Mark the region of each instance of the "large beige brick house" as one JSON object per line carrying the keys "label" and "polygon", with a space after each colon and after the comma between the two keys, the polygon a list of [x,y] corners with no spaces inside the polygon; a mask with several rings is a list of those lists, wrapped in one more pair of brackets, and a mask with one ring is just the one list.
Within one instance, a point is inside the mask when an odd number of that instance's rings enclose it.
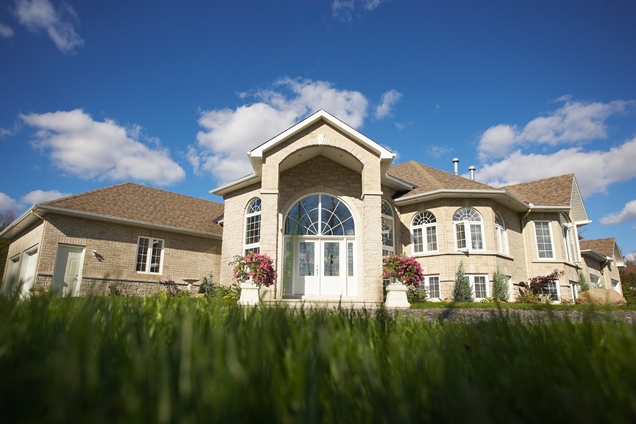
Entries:
{"label": "large beige brick house", "polygon": [[144,294],[156,290],[157,282],[168,278],[185,285],[211,273],[220,284],[232,283],[232,257],[254,251],[271,255],[278,270],[277,284],[261,291],[264,301],[360,304],[372,305],[383,303],[382,258],[401,253],[418,258],[426,275],[424,283],[432,299],[450,299],[455,275],[462,262],[477,300],[492,296],[492,274],[497,267],[508,276],[512,301],[518,283],[559,269],[564,274],[548,288],[555,301],[577,297],[581,275],[594,286],[621,289],[618,268],[625,265],[614,239],[580,240],[579,228],[590,223],[574,174],[497,188],[460,176],[455,162],[454,174],[411,161],[393,165],[395,154],[326,112],[319,111],[248,153],[253,173],[210,192],[224,197],[224,205],[128,183],[36,205],[0,234],[11,241],[4,279],[6,288],[20,279],[30,285],[50,286],[63,294],[78,295],[115,280],[124,283],[129,293]]}

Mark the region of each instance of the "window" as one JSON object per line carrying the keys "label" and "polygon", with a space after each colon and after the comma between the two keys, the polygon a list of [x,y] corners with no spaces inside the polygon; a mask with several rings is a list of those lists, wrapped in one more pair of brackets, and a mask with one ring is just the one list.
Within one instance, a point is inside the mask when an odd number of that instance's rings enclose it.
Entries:
{"label": "window", "polygon": [[572,299],[575,300],[578,298],[579,292],[579,286],[578,282],[574,281],[570,281],[570,285],[571,289]]}
{"label": "window", "polygon": [[2,293],[8,296],[12,294],[14,289],[17,282],[18,273],[19,267],[19,254],[13,257],[9,260],[6,275],[5,283],[2,289]]}
{"label": "window", "polygon": [[537,245],[538,257],[541,259],[554,259],[554,254],[553,247],[551,230],[549,221],[534,221]]}
{"label": "window", "polygon": [[507,242],[505,224],[502,216],[498,212],[495,215],[495,228],[497,247],[497,252],[499,253],[508,254],[508,246]]}
{"label": "window", "polygon": [[392,255],[395,253],[394,232],[394,220],[393,211],[389,203],[383,200],[381,209],[382,241],[382,257],[387,257]]}
{"label": "window", "polygon": [[468,275],[469,279],[476,300],[484,299],[488,297],[488,289],[487,284],[488,278],[484,275]]}
{"label": "window", "polygon": [[549,282],[543,290],[543,294],[551,296],[550,297],[551,301],[555,302],[560,300],[559,299],[559,294],[558,281],[553,280]]}
{"label": "window", "polygon": [[437,227],[435,215],[428,211],[424,211],[415,215],[411,223],[411,230],[413,249],[414,253],[432,252],[438,250],[437,241]]}
{"label": "window", "polygon": [[594,274],[590,274],[590,280],[592,288],[604,288],[604,286],[600,278],[600,276]]}
{"label": "window", "polygon": [[246,212],[244,234],[244,242],[243,255],[251,252],[258,253],[260,252],[261,213],[261,202],[260,198],[255,198],[250,201],[247,207]]}
{"label": "window", "polygon": [[457,250],[485,250],[483,239],[483,225],[481,216],[475,209],[469,208],[463,208],[454,213],[453,220],[455,231],[455,240]]}
{"label": "window", "polygon": [[440,285],[439,276],[426,276],[424,282],[424,286],[426,289],[428,294],[428,298],[433,299],[441,299],[440,289]]}
{"label": "window", "polygon": [[162,260],[163,256],[164,240],[147,237],[139,237],[138,242],[137,258],[136,267],[136,271],[142,273],[161,274]]}
{"label": "window", "polygon": [[564,250],[565,260],[571,262],[575,262],[579,260],[578,253],[576,247],[577,247],[576,238],[577,240],[576,232],[576,228],[570,221],[567,216],[562,214],[560,219],[561,223]]}
{"label": "window", "polygon": [[612,289],[620,293],[619,287],[619,281],[614,279],[611,279]]}

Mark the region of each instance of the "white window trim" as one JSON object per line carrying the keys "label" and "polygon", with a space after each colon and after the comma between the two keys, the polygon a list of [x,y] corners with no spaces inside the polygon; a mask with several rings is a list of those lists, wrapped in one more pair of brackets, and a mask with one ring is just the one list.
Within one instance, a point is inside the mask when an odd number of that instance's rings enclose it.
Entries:
{"label": "white window trim", "polygon": [[[245,212],[245,216],[243,222],[243,255],[246,255],[248,251],[252,251],[257,250],[260,252],[260,244],[262,224],[262,202],[260,198],[256,197],[251,199],[248,203]],[[259,233],[258,242],[247,244],[245,242],[248,229],[248,219],[257,215],[261,215],[261,219],[259,222]],[[258,211],[254,212],[248,213],[248,209],[251,207],[252,203],[257,200],[261,201],[261,206]]]}
{"label": "white window trim", "polygon": [[[551,300],[551,303],[561,303],[562,297],[560,284],[559,280],[553,280],[551,281],[555,284],[556,290],[556,292],[557,300]],[[548,286],[545,287],[549,287],[549,284]]]}
{"label": "white window trim", "polygon": [[[489,276],[486,274],[465,274],[469,279],[469,283],[471,288],[472,294],[475,300],[475,301],[479,301],[491,296],[490,283]],[[485,277],[485,281],[486,297],[477,297],[475,287],[475,277]]]}
{"label": "white window trim", "polygon": [[[147,248],[145,268],[143,271],[136,271],[137,273],[144,274],[159,275],[163,274],[164,256],[165,246],[166,248],[165,240],[160,238],[144,236],[139,236],[135,253],[135,270],[136,270],[138,262],[139,247],[141,239],[148,239],[148,246]],[[159,270],[158,272],[150,272],[149,270],[151,262],[152,250],[152,246],[154,241],[161,241],[162,245],[160,257]]]}
{"label": "white window trim", "polygon": [[[460,208],[463,209],[471,209],[475,211],[480,217],[480,221],[455,221],[453,218],[453,233],[455,250],[463,252],[482,252],[486,251],[486,242],[484,230],[483,219],[481,213],[474,208]],[[478,225],[480,228],[482,247],[481,249],[473,249],[472,246],[473,245],[472,234],[470,230],[470,225]],[[457,227],[461,225],[464,227],[464,233],[466,236],[466,248],[458,248]]]}
{"label": "white window trim", "polygon": [[8,259],[6,269],[6,277],[4,280],[2,288],[2,294],[8,296],[12,295],[16,285],[19,281],[20,265],[20,254],[17,254],[12,257]]}
{"label": "white window trim", "polygon": [[[427,296],[429,301],[437,302],[441,300],[441,283],[440,276],[438,275],[431,275],[429,276],[425,276],[423,281],[424,287],[425,288],[427,292]],[[433,278],[437,278],[439,287],[440,297],[431,297],[430,288],[430,279]]]}
{"label": "white window trim", "polygon": [[[434,253],[439,252],[439,238],[437,222],[437,217],[431,211],[425,210],[427,211],[421,211],[415,214],[411,220],[410,231],[411,242],[411,246],[413,246],[413,254],[419,254]],[[430,213],[435,219],[435,222],[421,225],[413,226],[413,222],[417,216],[426,212]],[[427,228],[435,228],[435,234],[436,240],[435,240],[437,248],[433,250],[428,250]],[[414,233],[416,229],[420,229],[422,232],[422,250],[420,251],[416,250],[416,245],[415,240]]]}
{"label": "white window trim", "polygon": [[[382,244],[382,251],[388,251],[390,256],[395,254],[395,220],[394,215],[388,215],[381,213],[381,217],[384,218],[389,219],[391,223],[391,227],[393,246]],[[387,206],[391,212],[393,214],[393,209],[389,202],[383,199],[383,203]],[[383,242],[385,237],[382,237]],[[383,229],[380,230],[384,233]]]}
{"label": "white window trim", "polygon": [[[551,220],[537,220],[533,221],[534,225],[534,230],[535,244],[537,256],[538,260],[556,260],[556,254],[552,229]],[[539,241],[537,235],[537,223],[546,223],[548,229],[550,240],[550,244],[552,253],[552,257],[540,257]]]}
{"label": "white window trim", "polygon": [[[495,229],[495,234],[497,245],[497,252],[505,255],[509,255],[509,248],[506,229],[505,222],[502,215],[498,213],[495,213],[496,215],[494,227]],[[497,216],[503,224],[504,225],[497,224]]]}

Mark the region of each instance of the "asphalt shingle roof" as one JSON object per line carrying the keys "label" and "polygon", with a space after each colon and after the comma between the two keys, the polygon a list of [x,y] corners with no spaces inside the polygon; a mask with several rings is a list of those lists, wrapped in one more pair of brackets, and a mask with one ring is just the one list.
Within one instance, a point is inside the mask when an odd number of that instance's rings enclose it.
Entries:
{"label": "asphalt shingle roof", "polygon": [[574,173],[560,176],[547,178],[530,182],[506,186],[502,188],[524,201],[539,206],[571,206],[571,201]]}
{"label": "asphalt shingle roof", "polygon": [[223,204],[127,182],[120,184],[42,203],[44,205],[76,211],[86,212],[105,216],[139,221],[151,224],[160,225],[221,235],[223,231],[222,227],[213,221],[222,216],[224,208]]}
{"label": "asphalt shingle roof", "polygon": [[614,258],[614,250],[616,242],[614,238],[604,238],[602,239],[580,240],[580,250],[591,250],[601,254],[607,257]]}

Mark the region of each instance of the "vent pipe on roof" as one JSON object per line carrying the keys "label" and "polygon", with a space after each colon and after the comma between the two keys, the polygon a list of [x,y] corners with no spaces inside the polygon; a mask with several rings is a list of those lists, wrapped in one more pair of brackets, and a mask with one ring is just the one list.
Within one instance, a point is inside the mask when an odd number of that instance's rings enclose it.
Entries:
{"label": "vent pipe on roof", "polygon": [[454,165],[454,175],[458,175],[458,166],[459,160],[458,158],[454,158],[452,161]]}
{"label": "vent pipe on roof", "polygon": [[470,179],[474,181],[475,179],[475,172],[476,168],[475,166],[471,166],[467,169],[469,169],[470,175]]}

